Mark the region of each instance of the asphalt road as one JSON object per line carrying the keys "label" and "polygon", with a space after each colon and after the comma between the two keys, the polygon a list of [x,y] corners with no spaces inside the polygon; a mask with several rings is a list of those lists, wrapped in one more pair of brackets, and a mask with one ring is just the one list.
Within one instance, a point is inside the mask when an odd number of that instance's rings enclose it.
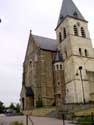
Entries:
{"label": "asphalt road", "polygon": [[[30,120],[31,118],[33,122],[33,125],[63,125],[63,121],[58,119],[52,118],[40,117],[36,117],[30,116]],[[0,116],[0,125],[11,125],[11,123],[17,121],[25,123],[23,124],[26,125],[26,116]],[[71,125],[73,124],[69,124],[69,121],[67,121],[66,120],[65,125]],[[32,123],[29,119],[28,121],[28,125],[32,125]]]}

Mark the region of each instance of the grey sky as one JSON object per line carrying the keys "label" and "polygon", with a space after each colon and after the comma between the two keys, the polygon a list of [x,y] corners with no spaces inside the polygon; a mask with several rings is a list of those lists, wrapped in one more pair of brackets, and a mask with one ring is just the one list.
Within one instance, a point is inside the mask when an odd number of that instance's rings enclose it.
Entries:
{"label": "grey sky", "polygon": [[[0,17],[2,18],[2,22],[0,25],[0,100],[4,102],[7,106],[10,102],[18,102],[20,96],[19,96],[21,88],[22,74],[22,65],[24,58],[28,40],[29,34],[29,30],[32,29],[33,33],[34,34],[48,37],[55,38],[55,34],[54,30],[56,26],[62,1],[63,0],[0,0]],[[74,1],[79,9],[83,15],[89,22],[89,28],[91,36],[94,42],[94,34],[93,36],[94,30],[94,10],[93,8],[94,4],[94,0],[74,0]]]}

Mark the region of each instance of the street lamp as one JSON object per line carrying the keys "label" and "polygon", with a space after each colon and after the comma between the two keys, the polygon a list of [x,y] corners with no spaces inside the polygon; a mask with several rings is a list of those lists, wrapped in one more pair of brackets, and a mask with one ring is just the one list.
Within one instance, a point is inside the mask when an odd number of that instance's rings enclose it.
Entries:
{"label": "street lamp", "polygon": [[84,88],[82,76],[82,66],[79,67],[79,68],[81,81],[82,85],[82,90],[83,98],[83,102],[85,105],[85,101]]}
{"label": "street lamp", "polygon": [[1,19],[0,17],[0,24],[2,20]]}

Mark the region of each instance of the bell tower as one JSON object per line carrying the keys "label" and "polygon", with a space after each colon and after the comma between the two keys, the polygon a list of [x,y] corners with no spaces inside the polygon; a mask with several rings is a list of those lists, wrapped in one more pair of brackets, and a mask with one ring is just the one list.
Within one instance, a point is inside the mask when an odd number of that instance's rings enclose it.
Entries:
{"label": "bell tower", "polygon": [[[92,68],[94,68],[93,64],[94,62],[94,50],[93,50],[89,32],[88,29],[88,21],[85,20],[85,19],[72,0],[63,0],[59,17],[56,29],[57,41],[58,48],[62,54],[64,59],[64,71],[66,90],[66,102],[69,103],[73,103],[84,102],[84,99],[86,103],[87,102],[91,100],[91,97],[93,101],[94,99],[94,91],[93,89],[91,93],[91,85],[94,89],[94,85],[92,85],[91,81],[89,78],[90,73],[92,74],[91,78],[94,74],[94,71],[92,71]],[[80,72],[79,67],[82,67],[82,69]],[[84,98],[83,96],[84,94]],[[92,94],[92,98],[91,96]]]}

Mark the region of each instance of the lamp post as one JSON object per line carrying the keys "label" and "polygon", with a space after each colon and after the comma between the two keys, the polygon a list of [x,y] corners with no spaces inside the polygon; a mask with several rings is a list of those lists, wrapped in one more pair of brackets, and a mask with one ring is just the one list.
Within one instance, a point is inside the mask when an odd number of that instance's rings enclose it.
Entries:
{"label": "lamp post", "polygon": [[85,104],[85,100],[84,89],[83,81],[82,76],[82,66],[79,67],[79,68],[81,81],[82,87],[83,100],[84,105]]}
{"label": "lamp post", "polygon": [[2,21],[0,17],[0,19],[0,24]]}

